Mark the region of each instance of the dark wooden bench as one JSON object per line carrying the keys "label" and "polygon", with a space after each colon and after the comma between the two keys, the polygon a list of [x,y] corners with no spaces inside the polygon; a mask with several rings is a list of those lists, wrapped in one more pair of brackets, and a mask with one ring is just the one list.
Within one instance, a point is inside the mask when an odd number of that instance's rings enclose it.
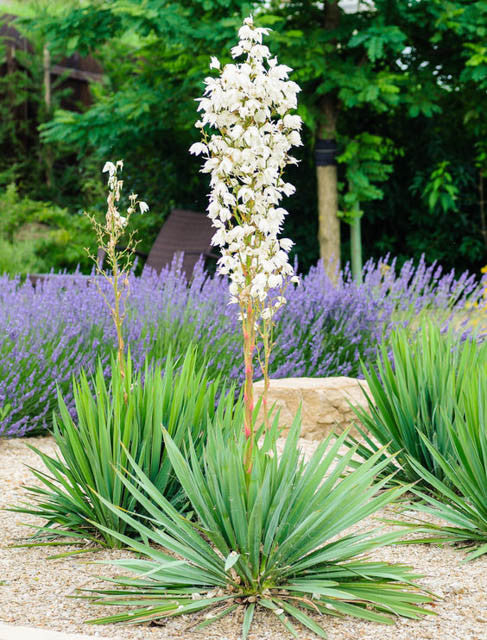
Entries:
{"label": "dark wooden bench", "polygon": [[212,252],[211,240],[215,232],[210,219],[204,214],[189,210],[173,209],[161,229],[147,257],[145,265],[154,269],[159,272],[172,261],[175,255],[184,253],[182,268],[185,273],[190,276],[198,259],[202,256],[206,258],[217,258],[216,254]]}

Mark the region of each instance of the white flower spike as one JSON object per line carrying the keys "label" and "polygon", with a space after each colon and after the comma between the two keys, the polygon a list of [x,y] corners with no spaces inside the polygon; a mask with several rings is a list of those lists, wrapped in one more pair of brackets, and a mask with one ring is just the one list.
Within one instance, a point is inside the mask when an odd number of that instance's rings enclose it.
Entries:
{"label": "white flower spike", "polygon": [[[301,122],[299,117],[290,113],[297,105],[298,84],[288,80],[289,68],[278,64],[262,41],[268,30],[256,28],[250,16],[239,31],[240,42],[230,50],[233,58],[245,57],[243,61],[226,64],[223,68],[214,57],[209,67],[219,70],[219,78],[206,78],[204,94],[199,100],[198,111],[202,113],[195,127],[202,130],[203,142],[192,145],[190,153],[203,156],[202,172],[210,174],[211,193],[209,199],[208,214],[216,230],[211,243],[222,248],[217,271],[229,278],[230,303],[239,304],[242,325],[245,380],[243,391],[245,437],[251,441],[245,450],[244,461],[247,474],[251,472],[254,441],[253,373],[255,352],[259,335],[261,349],[257,349],[259,364],[265,380],[263,398],[265,422],[268,427],[267,392],[269,381],[269,359],[272,346],[272,330],[275,314],[287,302],[283,294],[290,282],[297,279],[287,258],[292,242],[279,238],[286,212],[279,204],[283,197],[294,192],[294,187],[283,181],[282,174],[287,164],[297,162],[289,153],[292,146],[301,144],[299,133]],[[205,128],[216,129],[210,137]]]}
{"label": "white flower spike", "polygon": [[[240,42],[230,51],[235,59],[245,55],[244,61],[227,64],[223,68],[215,57],[211,58],[210,68],[219,70],[219,78],[206,78],[204,96],[198,100],[198,111],[202,113],[196,127],[203,130],[203,142],[192,144],[190,153],[204,157],[202,172],[210,174],[211,191],[208,212],[216,231],[211,244],[222,248],[217,270],[230,278],[231,301],[240,304],[242,318],[249,303],[258,308],[261,318],[270,321],[286,299],[280,294],[288,282],[298,282],[287,255],[293,244],[289,239],[278,239],[287,211],[278,205],[283,197],[295,192],[294,186],[281,179],[284,167],[297,162],[289,153],[292,146],[300,145],[301,117],[291,113],[297,106],[298,85],[288,79],[291,68],[279,64],[261,40],[270,30],[255,27],[250,16],[239,30]],[[217,129],[210,137],[205,131],[205,127]]]}

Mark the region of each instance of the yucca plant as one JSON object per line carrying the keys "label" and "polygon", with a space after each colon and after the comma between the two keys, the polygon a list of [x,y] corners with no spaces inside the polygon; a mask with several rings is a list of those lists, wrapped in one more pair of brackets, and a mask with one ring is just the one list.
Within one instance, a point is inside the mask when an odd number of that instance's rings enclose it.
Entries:
{"label": "yucca plant", "polygon": [[[242,637],[247,638],[256,607],[269,608],[295,637],[299,637],[296,620],[324,639],[326,633],[314,614],[351,615],[376,622],[392,623],[395,615],[417,618],[428,612],[420,606],[431,599],[413,584],[415,577],[405,565],[366,560],[364,555],[378,547],[395,542],[401,534],[369,532],[346,533],[347,529],[396,499],[406,490],[403,486],[384,490],[386,480],[374,481],[387,463],[379,460],[383,452],[373,455],[358,469],[344,477],[343,473],[354,453],[353,448],[335,465],[337,453],[344,441],[345,435],[333,441],[331,435],[319,445],[308,463],[298,450],[299,416],[289,433],[282,455],[278,456],[276,448],[277,420],[254,450],[250,474],[241,454],[246,442],[245,433],[228,437],[229,430],[218,421],[208,429],[208,440],[201,455],[191,441],[186,457],[166,431],[165,438],[168,456],[196,516],[195,521],[184,518],[154,485],[136,462],[129,460],[134,471],[131,478],[119,471],[119,479],[150,516],[150,520],[143,523],[105,501],[106,507],[140,534],[136,540],[116,531],[106,531],[143,557],[118,560],[111,563],[131,572],[136,577],[114,578],[117,588],[90,591],[93,603],[108,605],[125,605],[129,611],[89,622],[98,624],[157,620],[165,617],[201,612],[194,625],[203,627],[237,610],[244,610]],[[176,555],[169,556],[162,548]]]}
{"label": "yucca plant", "polygon": [[416,508],[445,520],[448,524],[442,525],[424,524],[423,531],[433,535],[426,541],[459,543],[470,550],[466,558],[471,560],[487,553],[487,399],[486,395],[487,381],[487,363],[480,367],[471,371],[471,378],[466,386],[453,421],[448,426],[454,454],[448,459],[430,442],[425,439],[425,445],[438,466],[442,469],[445,479],[441,481],[412,458],[410,463],[418,474],[435,492],[434,496],[416,489],[417,494],[425,501]]}
{"label": "yucca plant", "polygon": [[432,453],[429,442],[447,461],[453,453],[449,427],[454,417],[464,387],[471,375],[472,368],[487,357],[486,345],[478,345],[473,336],[463,339],[452,330],[445,333],[437,326],[426,320],[412,338],[406,329],[397,329],[387,342],[379,347],[375,366],[368,368],[362,365],[364,376],[371,392],[365,394],[368,402],[368,410],[358,407],[352,407],[359,421],[357,429],[362,437],[362,442],[349,437],[349,444],[357,447],[358,453],[365,459],[375,454],[384,445],[392,455],[389,465],[384,466],[384,473],[397,472],[393,479],[397,482],[415,482],[422,479],[411,461],[415,461],[440,480],[448,481],[443,467]]}
{"label": "yucca plant", "polygon": [[[134,534],[118,511],[108,508],[103,500],[108,501],[120,509],[141,513],[139,504],[125,486],[119,471],[127,466],[129,456],[134,459],[155,486],[171,503],[183,508],[181,488],[167,456],[162,435],[163,426],[170,434],[176,446],[187,444],[189,438],[199,452],[205,438],[208,420],[226,415],[238,417],[241,407],[233,388],[227,389],[217,380],[210,382],[204,366],[196,367],[197,353],[190,347],[183,359],[177,360],[168,355],[164,368],[146,366],[142,372],[133,373],[130,355],[126,358],[124,374],[113,357],[110,382],[106,380],[102,365],[98,365],[94,380],[90,381],[85,373],[72,383],[77,416],[72,417],[59,393],[59,414],[54,421],[53,435],[60,452],[56,459],[31,446],[47,468],[47,472],[31,469],[42,485],[26,487],[34,499],[34,504],[25,504],[13,510],[40,516],[46,523],[38,528],[38,533],[45,541],[61,536],[95,541],[105,546],[120,546],[121,542],[111,531]],[[217,393],[221,397],[217,406]]]}

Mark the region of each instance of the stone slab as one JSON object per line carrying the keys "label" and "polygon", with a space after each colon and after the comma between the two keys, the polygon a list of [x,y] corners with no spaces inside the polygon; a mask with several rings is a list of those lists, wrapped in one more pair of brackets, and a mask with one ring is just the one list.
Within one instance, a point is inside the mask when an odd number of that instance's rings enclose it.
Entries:
{"label": "stone slab", "polygon": [[[366,381],[342,376],[322,378],[297,378],[271,379],[270,384],[268,403],[269,407],[275,404],[276,408],[280,410],[280,426],[287,427],[291,425],[300,405],[302,420],[302,437],[312,440],[321,440],[333,431],[339,433],[358,420],[349,404],[351,404],[365,409],[369,406],[362,390],[370,393]],[[263,391],[263,381],[254,382],[255,401],[261,396]],[[263,410],[258,417],[262,420]]]}

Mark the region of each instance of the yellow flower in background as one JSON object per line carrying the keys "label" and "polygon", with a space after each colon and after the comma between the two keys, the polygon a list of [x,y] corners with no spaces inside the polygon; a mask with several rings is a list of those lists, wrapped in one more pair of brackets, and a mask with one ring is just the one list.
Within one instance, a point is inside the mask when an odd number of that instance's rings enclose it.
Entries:
{"label": "yellow flower in background", "polygon": [[379,265],[380,272],[383,277],[390,271],[391,267],[392,266],[383,263]]}
{"label": "yellow flower in background", "polygon": [[[487,279],[484,279],[483,286],[482,298],[477,301],[473,303],[468,302],[465,306],[465,310],[471,310],[475,309],[481,312],[487,312]],[[476,315],[470,319],[471,325],[478,326],[481,322],[484,323],[484,319],[482,315]],[[487,274],[487,265],[486,265],[480,269],[481,274]]]}
{"label": "yellow flower in background", "polygon": [[[482,311],[487,311],[487,279],[486,279],[483,284],[483,298],[482,302],[483,302],[482,306],[480,307]],[[480,270],[482,274],[487,274],[487,265],[483,267]],[[476,306],[480,306],[479,304]]]}

